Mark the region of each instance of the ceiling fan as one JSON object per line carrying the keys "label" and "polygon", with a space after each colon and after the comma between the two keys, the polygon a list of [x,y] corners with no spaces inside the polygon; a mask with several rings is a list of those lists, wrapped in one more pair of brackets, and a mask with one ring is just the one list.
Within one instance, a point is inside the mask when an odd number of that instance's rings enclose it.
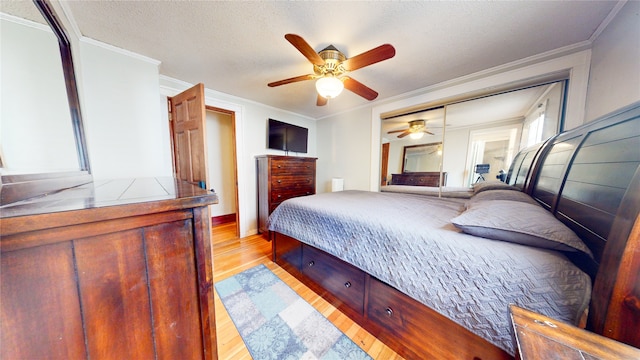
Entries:
{"label": "ceiling fan", "polygon": [[344,88],[368,100],[373,100],[378,96],[377,92],[345,74],[350,72],[373,64],[394,57],[396,48],[389,44],[382,45],[355,56],[347,59],[345,55],[332,45],[329,46],[317,53],[301,36],[293,34],[286,34],[285,38],[313,64],[314,73],[286,79],[269,83],[268,87],[274,87],[301,81],[317,79],[316,88],[318,93],[316,106],[323,106],[327,104],[328,99],[337,97]]}
{"label": "ceiling fan", "polygon": [[435,135],[426,129],[425,124],[425,120],[414,120],[409,122],[409,128],[405,129],[389,131],[388,134],[401,132],[400,133],[397,138],[402,138],[410,134],[412,139],[418,139],[422,137],[426,133],[431,135]]}

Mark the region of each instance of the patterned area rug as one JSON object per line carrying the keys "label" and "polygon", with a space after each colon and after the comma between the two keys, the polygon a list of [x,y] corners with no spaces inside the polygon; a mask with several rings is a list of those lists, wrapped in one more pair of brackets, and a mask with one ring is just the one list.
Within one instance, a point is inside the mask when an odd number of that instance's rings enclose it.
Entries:
{"label": "patterned area rug", "polygon": [[267,268],[262,264],[215,284],[215,288],[253,358],[257,360],[270,359],[348,359],[352,360],[371,359],[365,352]]}

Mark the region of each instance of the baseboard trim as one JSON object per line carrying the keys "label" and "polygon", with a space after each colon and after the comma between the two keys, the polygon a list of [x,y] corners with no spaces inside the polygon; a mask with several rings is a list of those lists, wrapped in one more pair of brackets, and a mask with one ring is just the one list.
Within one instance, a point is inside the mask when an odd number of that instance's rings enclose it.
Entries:
{"label": "baseboard trim", "polygon": [[236,220],[236,215],[237,214],[233,213],[232,214],[228,214],[219,216],[212,217],[211,222],[212,226],[220,225],[228,223],[235,222]]}

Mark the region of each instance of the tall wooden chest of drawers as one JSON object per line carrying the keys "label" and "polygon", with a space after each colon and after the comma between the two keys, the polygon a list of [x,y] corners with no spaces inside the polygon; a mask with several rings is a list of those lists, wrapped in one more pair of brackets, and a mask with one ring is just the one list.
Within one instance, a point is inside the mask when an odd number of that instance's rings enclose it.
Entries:
{"label": "tall wooden chest of drawers", "polygon": [[257,157],[258,195],[258,230],[262,233],[267,231],[266,224],[268,217],[275,208],[283,201],[290,198],[315,194],[316,190],[316,158],[267,155]]}

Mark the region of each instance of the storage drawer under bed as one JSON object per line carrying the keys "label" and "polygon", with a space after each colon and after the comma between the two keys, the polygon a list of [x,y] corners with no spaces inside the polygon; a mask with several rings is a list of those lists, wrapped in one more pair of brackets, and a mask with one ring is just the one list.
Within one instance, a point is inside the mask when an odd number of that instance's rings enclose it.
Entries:
{"label": "storage drawer under bed", "polygon": [[309,246],[303,245],[302,256],[302,273],[312,280],[325,288],[341,301],[361,315],[364,311],[364,303],[365,273],[358,269],[348,264],[342,262]]}

